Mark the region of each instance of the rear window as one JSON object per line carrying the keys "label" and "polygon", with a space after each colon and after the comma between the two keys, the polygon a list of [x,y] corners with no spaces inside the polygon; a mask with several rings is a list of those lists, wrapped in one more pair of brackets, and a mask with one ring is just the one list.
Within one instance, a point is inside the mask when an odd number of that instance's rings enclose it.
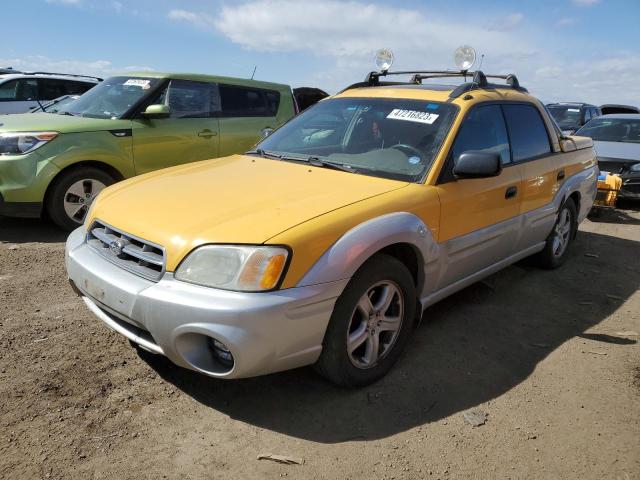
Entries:
{"label": "rear window", "polygon": [[511,142],[512,152],[514,162],[522,161],[542,156],[551,153],[551,148],[548,133],[538,109],[532,105],[520,104],[505,104],[503,108]]}
{"label": "rear window", "polygon": [[224,117],[275,117],[278,111],[280,100],[280,95],[279,91],[221,84],[219,86],[221,105],[221,115]]}

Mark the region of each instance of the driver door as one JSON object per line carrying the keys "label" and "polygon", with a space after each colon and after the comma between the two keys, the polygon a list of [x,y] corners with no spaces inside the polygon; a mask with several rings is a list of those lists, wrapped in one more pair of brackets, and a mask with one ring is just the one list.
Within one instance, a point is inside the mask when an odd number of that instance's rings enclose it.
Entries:
{"label": "driver door", "polygon": [[218,120],[215,116],[220,104],[217,84],[182,80],[171,80],[167,89],[152,103],[169,105],[170,117],[150,119],[137,118],[132,121],[133,149],[136,174],[141,174],[163,168],[217,157],[219,153],[219,131]]}
{"label": "driver door", "polygon": [[[522,181],[519,169],[511,166],[511,151],[505,122],[500,104],[475,106],[466,117],[462,124],[452,147],[449,160],[441,173],[437,189],[441,204],[441,216],[439,240],[448,264],[437,284],[437,289],[445,287],[513,255],[517,238],[517,219],[520,212]],[[453,163],[465,151],[484,151],[500,153],[503,169],[499,176],[487,178],[457,179],[452,174]]]}

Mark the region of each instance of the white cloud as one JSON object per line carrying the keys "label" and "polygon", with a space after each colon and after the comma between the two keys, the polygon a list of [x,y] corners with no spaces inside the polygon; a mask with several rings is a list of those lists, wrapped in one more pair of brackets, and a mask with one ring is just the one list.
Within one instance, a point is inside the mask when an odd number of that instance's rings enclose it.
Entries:
{"label": "white cloud", "polygon": [[[436,17],[426,13],[359,0],[342,1],[336,0],[315,1],[301,0],[250,0],[242,3],[226,4],[213,16],[184,11],[177,18],[220,33],[244,49],[262,52],[298,52],[312,55],[324,61],[325,67],[306,74],[299,82],[335,91],[362,78],[373,66],[373,55],[378,48],[387,47],[394,51],[397,69],[424,68],[453,68],[452,53],[461,44],[472,44],[479,54],[485,54],[483,69],[492,73],[516,73],[522,84],[544,100],[580,100],[598,103],[615,102],[637,103],[640,96],[640,87],[634,79],[640,76],[640,61],[630,53],[618,53],[594,62],[580,61],[567,57],[548,44],[545,32],[522,34],[512,32],[525,20],[522,14],[514,13],[491,23],[479,21],[473,24]],[[572,19],[559,19],[558,26],[570,25]],[[595,0],[578,0],[584,3]]]}
{"label": "white cloud", "polygon": [[5,66],[10,66],[17,70],[28,71],[43,71],[84,75],[90,75],[106,77],[118,72],[135,71],[149,71],[154,70],[148,66],[114,66],[112,62],[108,60],[98,60],[86,61],[70,59],[54,59],[40,55],[32,55],[19,58],[0,58],[0,65]]}
{"label": "white cloud", "polygon": [[213,18],[209,15],[205,13],[197,12],[199,13],[178,9],[174,9],[169,12],[167,16],[170,20],[186,22],[192,24],[197,27],[206,29],[215,27],[215,22]]}
{"label": "white cloud", "polygon": [[591,6],[601,2],[599,1],[601,0],[572,0],[572,3],[578,6]]}
{"label": "white cloud", "polygon": [[524,16],[522,13],[513,13],[506,16],[497,18],[489,23],[488,29],[494,31],[511,31],[515,29],[523,22]]}
{"label": "white cloud", "polygon": [[570,17],[564,17],[555,22],[556,27],[566,27],[575,24],[575,19]]}

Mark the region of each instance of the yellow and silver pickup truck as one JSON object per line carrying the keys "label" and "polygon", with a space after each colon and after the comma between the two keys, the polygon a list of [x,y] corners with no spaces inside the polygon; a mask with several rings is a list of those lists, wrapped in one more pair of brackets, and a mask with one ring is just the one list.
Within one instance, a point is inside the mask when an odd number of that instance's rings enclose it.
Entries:
{"label": "yellow and silver pickup truck", "polygon": [[[480,72],[412,72],[410,81],[383,81],[392,74],[388,67],[310,108],[268,136],[248,153],[175,167],[132,178],[104,190],[94,202],[84,224],[70,235],[66,248],[66,265],[71,284],[96,317],[143,349],[166,356],[177,365],[220,378],[242,378],[310,365],[336,384],[363,386],[383,376],[399,357],[425,307],[525,257],[535,255],[543,267],[556,268],[566,260],[579,223],[585,218],[594,200],[598,170],[590,138],[563,137],[538,100],[529,95],[514,76],[494,76]],[[440,76],[474,78],[452,86],[428,83],[427,79]],[[506,81],[490,83],[492,76]]]}

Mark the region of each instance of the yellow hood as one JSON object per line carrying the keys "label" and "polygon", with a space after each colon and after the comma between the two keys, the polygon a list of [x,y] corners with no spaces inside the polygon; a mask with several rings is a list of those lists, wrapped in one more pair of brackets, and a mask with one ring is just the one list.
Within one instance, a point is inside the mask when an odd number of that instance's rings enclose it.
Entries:
{"label": "yellow hood", "polygon": [[315,217],[356,202],[406,186],[404,182],[377,178],[294,163],[249,156],[235,156],[195,163],[158,171],[122,182],[103,191],[94,205],[88,224],[94,219],[99,219],[119,229],[165,247],[167,252],[167,270],[172,272],[186,254],[199,245],[209,243],[261,244],[280,233]]}

